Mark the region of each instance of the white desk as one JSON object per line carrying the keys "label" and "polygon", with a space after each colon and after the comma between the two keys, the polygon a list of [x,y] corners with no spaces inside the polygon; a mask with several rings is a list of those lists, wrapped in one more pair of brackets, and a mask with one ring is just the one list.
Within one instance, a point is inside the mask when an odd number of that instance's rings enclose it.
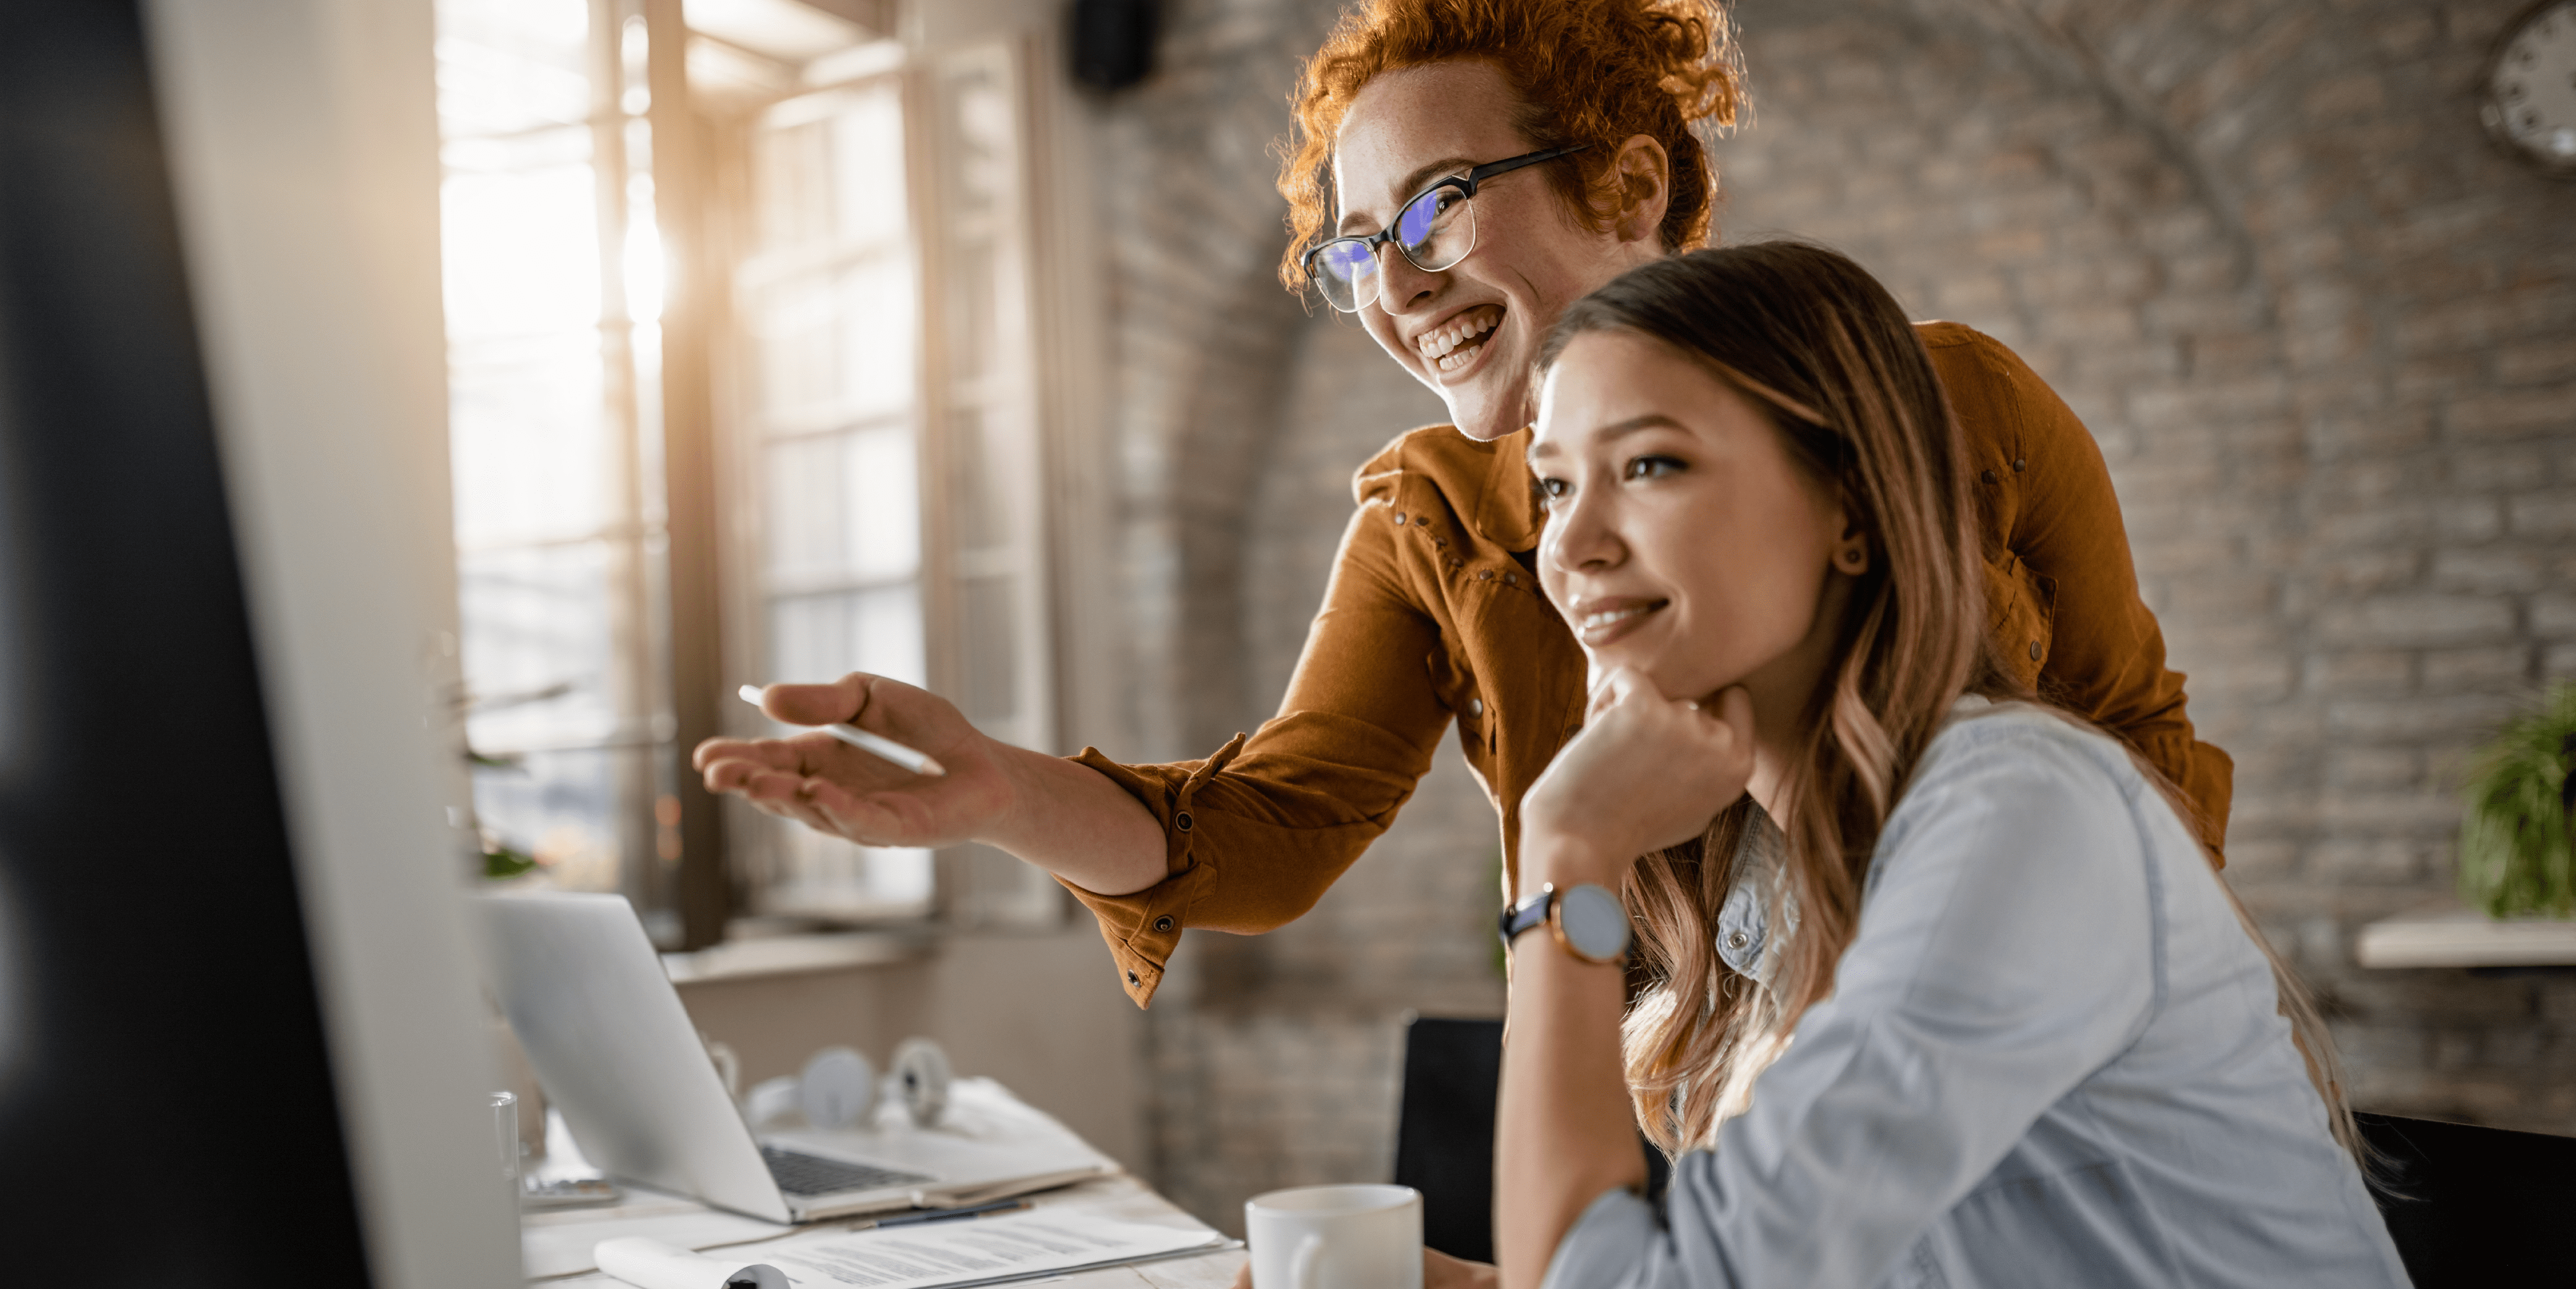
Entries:
{"label": "white desk", "polygon": [[[686,1233],[693,1229],[715,1233],[731,1226],[733,1232],[759,1240],[838,1229],[845,1225],[826,1222],[798,1228],[783,1228],[718,1213],[688,1200],[635,1190],[629,1203],[612,1209],[575,1210],[529,1215],[522,1226],[531,1236],[542,1230],[558,1242],[635,1235],[694,1245]],[[1247,1255],[1238,1248],[1167,1260],[1056,1277],[1035,1282],[1077,1289],[1228,1289]],[[1079,1206],[1123,1221],[1200,1229],[1200,1224],[1139,1181],[1123,1174],[1029,1197],[1036,1208]],[[626,1282],[595,1272],[530,1280],[544,1289],[579,1286],[583,1289],[622,1289]],[[756,1261],[756,1244],[730,1244],[745,1262]],[[654,1226],[666,1226],[672,1236],[655,1236]],[[731,1256],[711,1249],[709,1256]]]}

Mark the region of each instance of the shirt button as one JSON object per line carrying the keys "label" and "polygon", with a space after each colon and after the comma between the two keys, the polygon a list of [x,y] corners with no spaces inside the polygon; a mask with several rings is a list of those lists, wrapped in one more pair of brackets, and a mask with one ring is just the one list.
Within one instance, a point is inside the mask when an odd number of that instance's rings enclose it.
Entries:
{"label": "shirt button", "polygon": [[2027,464],[2026,459],[2016,459],[2013,463],[2013,470],[2016,472],[2021,472],[2025,470]]}
{"label": "shirt button", "polygon": [[[1174,825],[1178,831],[1187,832],[1192,830],[1194,822],[1190,813],[1183,811],[1176,814],[1174,821]],[[2034,651],[2037,645],[2033,645]]]}
{"label": "shirt button", "polygon": [[1140,984],[1138,975],[1131,970],[1125,973],[1126,982],[1130,985]]}
{"label": "shirt button", "polygon": [[2042,648],[2039,642],[2033,640],[2028,647],[2028,657],[2035,662],[2040,660],[2042,656]]}
{"label": "shirt button", "polygon": [[1471,698],[1468,705],[1468,709],[1471,716],[1481,716],[1484,706],[1480,699]]}
{"label": "shirt button", "polygon": [[1494,575],[1491,569],[1479,570],[1478,579],[1481,581],[1490,581]]}
{"label": "shirt button", "polygon": [[1164,915],[1157,918],[1153,924],[1153,929],[1158,932],[1168,933],[1173,929],[1174,921],[1170,915]]}
{"label": "shirt button", "polygon": [[1993,470],[1988,469],[1981,472],[1981,478],[1984,483],[1991,485],[1998,482],[1998,476]]}
{"label": "shirt button", "polygon": [[1731,949],[1742,950],[1749,942],[1749,935],[1745,932],[1740,930],[1730,934],[1727,939],[1727,946]]}
{"label": "shirt button", "polygon": [[1407,516],[1401,512],[1396,512],[1393,517],[1393,521],[1400,526],[1407,522]]}

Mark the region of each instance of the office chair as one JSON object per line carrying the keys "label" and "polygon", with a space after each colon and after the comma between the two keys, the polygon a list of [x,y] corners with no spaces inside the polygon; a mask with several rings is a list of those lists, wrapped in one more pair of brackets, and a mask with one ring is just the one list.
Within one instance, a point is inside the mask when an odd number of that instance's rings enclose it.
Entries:
{"label": "office chair", "polygon": [[2366,1139],[2386,1157],[2395,1192],[2378,1196],[2383,1216],[2416,1289],[2513,1289],[2576,1284],[2576,1246],[2567,1239],[2569,1214],[2576,1211],[2576,1139],[2378,1114],[2357,1115]]}
{"label": "office chair", "polygon": [[[1435,1018],[1412,1019],[1407,1030],[1394,1182],[1421,1191],[1424,1197],[1424,1239],[1426,1246],[1462,1259],[1493,1261],[1492,1201],[1494,1181],[1493,1156],[1503,1029],[1502,1020]],[[1663,1156],[1641,1140],[1649,1171],[1648,1195],[1661,1196],[1669,1169]]]}

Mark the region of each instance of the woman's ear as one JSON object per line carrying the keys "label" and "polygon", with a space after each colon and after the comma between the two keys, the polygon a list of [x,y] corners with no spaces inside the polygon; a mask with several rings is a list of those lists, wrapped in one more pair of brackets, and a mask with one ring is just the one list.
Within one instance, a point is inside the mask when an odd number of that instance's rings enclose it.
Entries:
{"label": "woman's ear", "polygon": [[1664,146],[1651,135],[1637,134],[1623,142],[1612,160],[1611,175],[1617,200],[1613,229],[1620,241],[1635,242],[1659,238],[1661,226],[1670,202],[1670,161]]}
{"label": "woman's ear", "polygon": [[1857,577],[1867,572],[1870,564],[1869,536],[1855,525],[1846,521],[1832,557],[1836,570],[1849,576]]}

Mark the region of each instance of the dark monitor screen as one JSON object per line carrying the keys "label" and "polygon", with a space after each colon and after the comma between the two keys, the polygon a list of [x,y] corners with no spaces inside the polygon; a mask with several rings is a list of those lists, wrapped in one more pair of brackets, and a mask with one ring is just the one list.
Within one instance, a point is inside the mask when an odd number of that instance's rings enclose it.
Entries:
{"label": "dark monitor screen", "polygon": [[13,1280],[82,1285],[365,1285],[368,1270],[201,361],[140,13],[130,0],[11,0],[0,8],[0,1177]]}

